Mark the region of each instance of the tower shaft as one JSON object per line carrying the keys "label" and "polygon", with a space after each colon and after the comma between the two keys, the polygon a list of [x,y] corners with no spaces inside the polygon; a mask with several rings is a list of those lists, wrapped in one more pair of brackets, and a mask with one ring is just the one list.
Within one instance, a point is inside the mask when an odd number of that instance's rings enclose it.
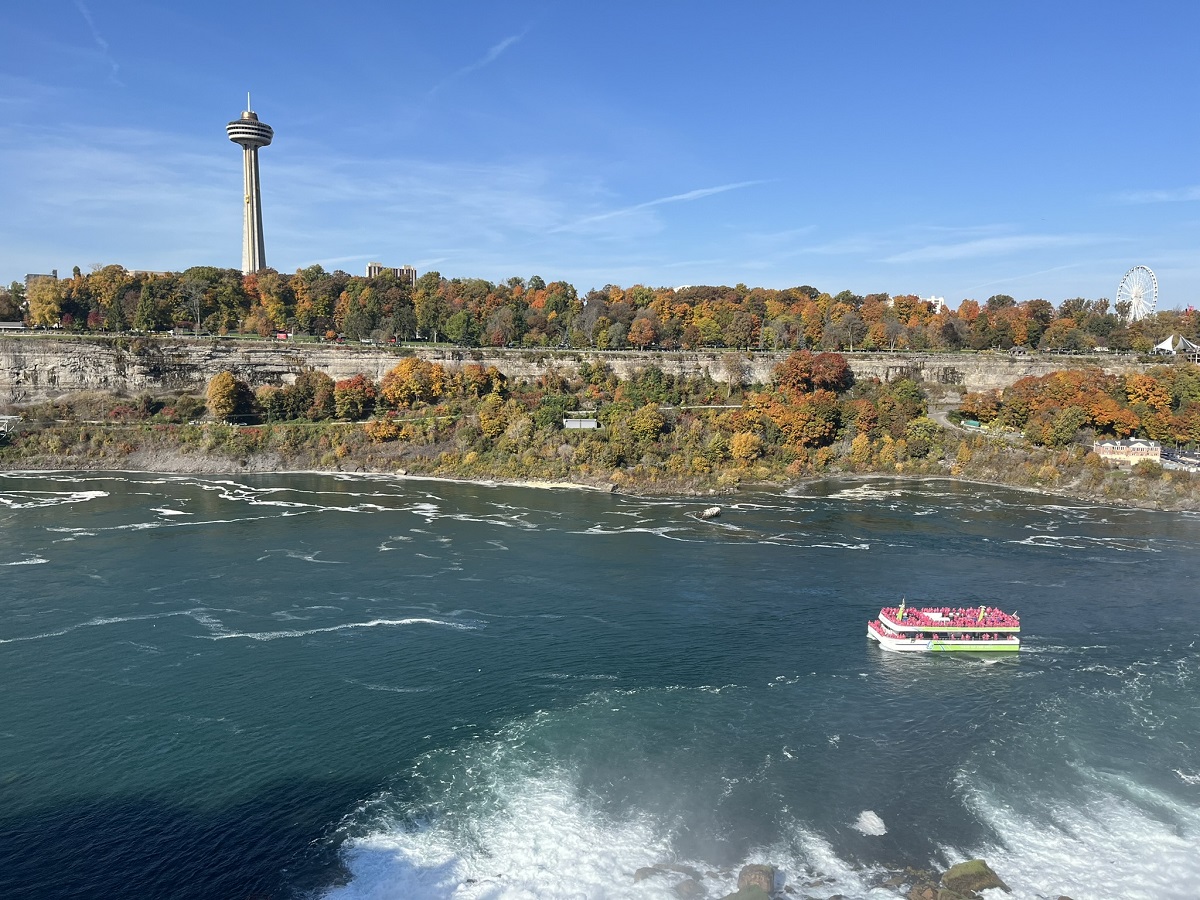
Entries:
{"label": "tower shaft", "polygon": [[263,235],[258,148],[251,145],[243,145],[244,157],[244,185],[245,191],[242,266],[244,274],[255,273],[266,266],[264,237]]}

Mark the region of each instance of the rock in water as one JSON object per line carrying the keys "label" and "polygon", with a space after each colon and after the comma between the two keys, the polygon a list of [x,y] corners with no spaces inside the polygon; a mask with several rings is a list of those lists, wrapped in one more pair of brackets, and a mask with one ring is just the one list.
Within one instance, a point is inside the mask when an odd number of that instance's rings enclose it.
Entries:
{"label": "rock in water", "polygon": [[769,895],[774,893],[776,872],[775,867],[768,864],[751,864],[743,867],[739,873],[738,882],[739,893],[743,890],[750,887],[757,887]]}
{"label": "rock in water", "polygon": [[756,885],[752,885],[741,889],[733,894],[726,895],[722,900],[770,900],[771,895]]}
{"label": "rock in water", "polygon": [[977,892],[998,887],[1004,891],[1011,893],[1010,889],[983,860],[972,860],[954,865],[942,876],[941,883],[947,889],[964,896],[974,896]]}
{"label": "rock in water", "polygon": [[721,507],[717,506],[713,506],[705,509],[698,514],[699,518],[704,519],[709,519],[717,517],[721,514]]}

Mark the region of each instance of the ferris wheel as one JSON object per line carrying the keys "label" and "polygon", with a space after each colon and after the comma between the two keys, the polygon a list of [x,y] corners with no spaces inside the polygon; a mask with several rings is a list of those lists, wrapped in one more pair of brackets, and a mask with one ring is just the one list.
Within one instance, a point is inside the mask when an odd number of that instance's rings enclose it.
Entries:
{"label": "ferris wheel", "polygon": [[1129,316],[1131,322],[1153,314],[1156,306],[1158,290],[1156,277],[1151,269],[1145,266],[1139,265],[1132,268],[1126,273],[1119,286],[1116,297],[1117,303],[1128,302],[1130,306]]}

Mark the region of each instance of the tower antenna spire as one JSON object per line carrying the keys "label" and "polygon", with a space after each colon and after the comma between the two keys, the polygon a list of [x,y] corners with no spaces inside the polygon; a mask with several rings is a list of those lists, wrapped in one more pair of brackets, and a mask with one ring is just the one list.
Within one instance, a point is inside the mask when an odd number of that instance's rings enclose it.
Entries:
{"label": "tower antenna spire", "polygon": [[247,91],[247,111],[252,111],[251,98],[251,92]]}

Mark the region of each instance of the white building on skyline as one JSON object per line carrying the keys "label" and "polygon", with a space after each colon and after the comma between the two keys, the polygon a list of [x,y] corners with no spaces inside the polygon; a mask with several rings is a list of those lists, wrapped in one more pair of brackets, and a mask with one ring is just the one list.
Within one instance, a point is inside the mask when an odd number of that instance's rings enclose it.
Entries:
{"label": "white building on skyline", "polygon": [[377,277],[385,272],[389,272],[401,281],[407,283],[412,286],[416,286],[417,274],[415,267],[411,266],[391,267],[384,266],[380,263],[376,262],[369,262],[366,268],[366,277],[371,278]]}

